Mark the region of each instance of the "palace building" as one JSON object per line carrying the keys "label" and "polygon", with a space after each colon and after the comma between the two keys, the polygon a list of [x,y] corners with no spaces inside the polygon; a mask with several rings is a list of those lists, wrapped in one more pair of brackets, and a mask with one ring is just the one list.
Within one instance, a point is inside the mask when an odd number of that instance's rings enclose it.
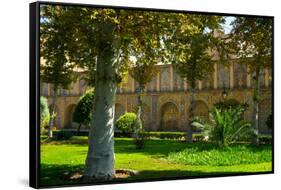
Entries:
{"label": "palace building", "polygon": [[[188,126],[189,112],[190,89],[189,84],[182,79],[176,72],[170,63],[166,65],[157,65],[159,71],[152,81],[147,84],[145,92],[143,96],[144,105],[143,109],[144,115],[144,128],[148,131],[186,131]],[[252,87],[253,85],[252,75],[247,72],[248,69],[246,65],[238,64],[237,59],[232,59],[229,67],[226,68],[218,64],[214,64],[214,71],[205,81],[197,81],[196,85],[195,106],[194,115],[208,120],[210,110],[214,103],[223,100],[222,92],[226,90],[227,94],[226,99],[230,99],[235,100],[241,103],[247,103],[249,106],[244,115],[245,119],[251,120],[253,107],[252,95],[253,91]],[[80,96],[84,93],[87,88],[85,80],[81,79],[72,84],[69,90],[60,89],[57,101],[56,129],[72,129],[77,128],[78,124],[72,122],[72,115]],[[265,69],[261,72],[260,81],[260,89],[261,99],[259,109],[259,124],[260,132],[265,133],[270,132],[265,123],[268,116],[272,111],[272,71],[269,69]],[[137,98],[137,84],[130,75],[124,79],[117,91],[115,109],[115,119],[126,112],[132,112],[136,106]],[[41,95],[47,97],[50,105],[51,103],[51,92],[49,84],[41,84]]]}

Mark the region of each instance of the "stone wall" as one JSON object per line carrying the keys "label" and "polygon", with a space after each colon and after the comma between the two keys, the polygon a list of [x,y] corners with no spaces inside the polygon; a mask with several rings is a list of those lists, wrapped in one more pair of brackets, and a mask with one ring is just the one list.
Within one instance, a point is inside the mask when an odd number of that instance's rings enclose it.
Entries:
{"label": "stone wall", "polygon": [[[159,71],[149,84],[148,84],[143,97],[144,105],[144,126],[146,130],[154,130],[187,131],[189,112],[190,88],[187,82],[180,77],[171,65],[159,65]],[[252,109],[252,75],[247,73],[247,67],[238,65],[234,61],[229,68],[224,68],[219,65],[214,65],[214,72],[205,80],[201,81],[197,81],[196,85],[195,106],[195,115],[199,116],[207,120],[210,110],[214,104],[222,99],[222,92],[225,88],[229,93],[227,99],[234,99],[242,103],[247,103],[249,107],[245,114],[245,119],[251,120]],[[60,89],[57,104],[57,112],[56,125],[58,129],[67,128],[76,128],[77,124],[72,122],[72,114],[80,96],[84,93],[87,88],[85,81],[81,79],[72,84],[71,89],[68,90]],[[115,114],[116,118],[126,112],[132,112],[135,108],[137,95],[135,91],[137,84],[129,74],[123,81],[119,87],[116,97],[116,109]],[[262,71],[261,84],[261,94],[260,115],[259,117],[260,129],[265,132],[269,132],[265,125],[265,121],[269,113],[271,113],[271,101],[272,103],[271,84],[272,79],[271,70],[265,70]],[[51,86],[46,84],[41,84],[41,94],[47,97],[50,105]]]}

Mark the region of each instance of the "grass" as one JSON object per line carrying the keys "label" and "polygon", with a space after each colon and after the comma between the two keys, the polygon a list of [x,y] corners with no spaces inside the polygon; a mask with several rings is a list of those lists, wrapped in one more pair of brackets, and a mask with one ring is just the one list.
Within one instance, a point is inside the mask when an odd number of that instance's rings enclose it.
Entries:
{"label": "grass", "polygon": [[[115,138],[115,169],[127,169],[138,170],[141,174],[125,179],[128,180],[155,179],[160,178],[183,177],[188,177],[212,175],[219,175],[239,173],[267,172],[272,170],[271,157],[271,145],[264,145],[258,148],[238,145],[222,151],[215,149],[213,145],[205,143],[198,143],[188,144],[183,142],[172,140],[147,140],[144,149],[136,150],[133,144],[132,139],[128,138]],[[75,137],[67,141],[46,141],[41,146],[41,185],[46,186],[78,183],[74,180],[65,180],[60,177],[66,172],[72,172],[83,171],[87,150],[87,137]],[[201,156],[214,154],[208,162],[201,162]],[[220,156],[225,157],[216,162],[223,163],[223,166],[215,162]],[[187,162],[182,160],[186,155],[190,160]],[[191,159],[190,153],[197,159]],[[245,163],[243,159],[249,160]],[[228,165],[226,161],[226,160],[230,160]],[[243,154],[248,156],[243,158]],[[236,158],[240,161],[235,162]],[[244,152],[240,153],[241,149]]]}
{"label": "grass", "polygon": [[260,163],[271,162],[272,154],[271,147],[264,145],[258,147],[254,147],[245,145],[237,145],[222,149],[218,149],[214,148],[210,149],[201,149],[197,147],[193,148],[187,148],[182,151],[170,153],[168,156],[169,161],[187,165],[196,165],[219,166],[226,166],[246,164],[253,164]]}

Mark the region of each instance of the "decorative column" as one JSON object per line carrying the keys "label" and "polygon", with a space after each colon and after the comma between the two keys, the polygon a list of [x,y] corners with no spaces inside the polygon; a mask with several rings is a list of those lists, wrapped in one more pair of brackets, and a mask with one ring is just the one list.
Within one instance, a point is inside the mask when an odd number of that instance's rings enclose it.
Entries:
{"label": "decorative column", "polygon": [[250,69],[248,65],[247,66],[247,82],[246,80],[247,84],[247,88],[250,88],[251,86],[251,78]]}
{"label": "decorative column", "polygon": [[158,71],[156,78],[156,84],[157,92],[161,91],[160,90],[160,74]]}
{"label": "decorative column", "polygon": [[135,90],[135,80],[132,78],[131,82],[132,80],[132,91],[134,94]]}
{"label": "decorative column", "polygon": [[198,82],[198,89],[201,90],[202,90],[202,81],[200,79]]}
{"label": "decorative column", "polygon": [[231,90],[234,86],[234,65],[233,61],[230,65],[229,69],[230,75],[230,88]]}
{"label": "decorative column", "polygon": [[170,64],[170,77],[169,75],[170,81],[169,79],[170,83],[170,91],[173,91],[173,68]]}
{"label": "decorative column", "polygon": [[218,83],[217,85],[218,75],[217,71],[218,73],[217,69],[217,65],[215,62],[214,67],[214,76],[213,74],[214,81],[213,86],[214,84],[214,89],[217,89]]}

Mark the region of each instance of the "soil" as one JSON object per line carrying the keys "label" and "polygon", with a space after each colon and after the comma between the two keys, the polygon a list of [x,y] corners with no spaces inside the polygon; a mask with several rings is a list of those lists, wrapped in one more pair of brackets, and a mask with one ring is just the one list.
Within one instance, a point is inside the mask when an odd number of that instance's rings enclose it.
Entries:
{"label": "soil", "polygon": [[[132,176],[138,175],[139,173],[138,171],[127,169],[117,169],[116,171],[115,169],[115,174],[114,179],[123,179],[128,178]],[[61,177],[61,179],[66,180],[72,180],[77,181],[75,180],[81,181],[83,178],[83,172],[65,172]]]}

